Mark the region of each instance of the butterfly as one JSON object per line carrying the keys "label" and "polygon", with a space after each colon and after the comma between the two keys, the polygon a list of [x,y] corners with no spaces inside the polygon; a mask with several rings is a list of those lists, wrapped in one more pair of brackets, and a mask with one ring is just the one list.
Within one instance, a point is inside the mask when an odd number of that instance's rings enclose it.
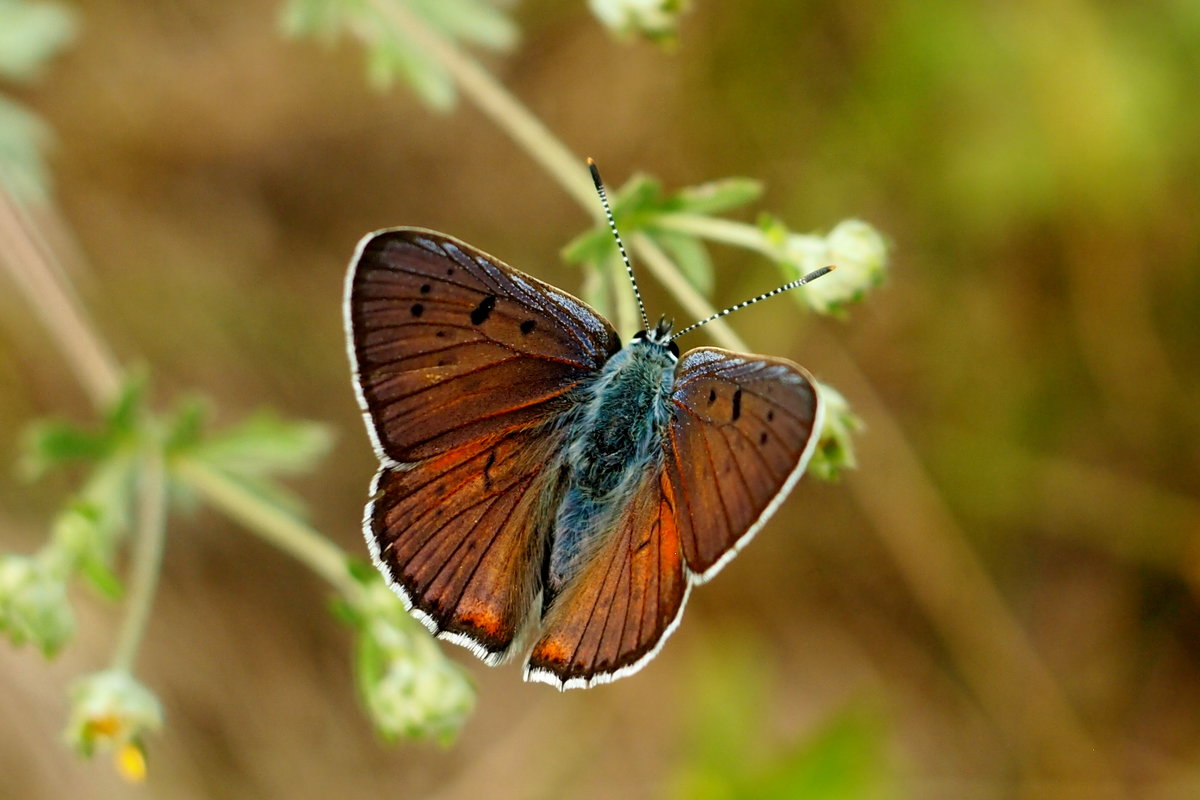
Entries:
{"label": "butterfly", "polygon": [[[668,320],[645,326],[624,348],[612,324],[582,301],[450,236],[421,228],[401,227],[369,233],[356,248],[346,280],[345,307],[349,354],[357,396],[381,467],[372,481],[362,527],[373,561],[412,614],[438,637],[462,645],[492,666],[525,650],[524,678],[565,689],[587,687],[634,673],[654,657],[678,625],[691,588],[710,579],[755,535],[796,484],[817,444],[824,409],[814,379],[789,360],[700,346],[681,355]],[[592,175],[624,257],[599,174],[592,163]],[[825,268],[755,300],[811,280]]]}

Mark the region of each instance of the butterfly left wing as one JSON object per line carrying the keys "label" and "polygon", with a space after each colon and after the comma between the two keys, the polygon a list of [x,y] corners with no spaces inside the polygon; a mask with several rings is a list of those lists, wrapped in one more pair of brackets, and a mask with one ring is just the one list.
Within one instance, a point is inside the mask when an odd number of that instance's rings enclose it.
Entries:
{"label": "butterfly left wing", "polygon": [[689,588],[683,565],[672,490],[668,476],[660,470],[648,474],[618,517],[610,535],[603,540],[582,571],[556,599],[543,620],[543,633],[528,656],[524,679],[548,683],[562,689],[587,687],[632,674],[652,658],[678,623]]}
{"label": "butterfly left wing", "polygon": [[580,301],[450,237],[424,229],[401,228],[376,232],[362,239],[346,279],[346,308],[350,355],[358,395],[382,468],[374,480],[363,529],[376,565],[415,616],[437,635],[467,647],[491,664],[501,660],[512,645],[536,593],[541,553],[558,484],[554,466],[564,433],[558,422],[574,406],[576,393],[620,345],[615,332],[605,320]]}
{"label": "butterfly left wing", "polygon": [[802,367],[785,359],[739,354],[716,348],[699,348],[686,352],[678,365],[672,396],[674,419],[669,429],[666,470],[676,491],[680,543],[692,582],[704,582],[716,573],[757,532],[798,481],[816,447],[823,419],[823,407],[814,381]]}

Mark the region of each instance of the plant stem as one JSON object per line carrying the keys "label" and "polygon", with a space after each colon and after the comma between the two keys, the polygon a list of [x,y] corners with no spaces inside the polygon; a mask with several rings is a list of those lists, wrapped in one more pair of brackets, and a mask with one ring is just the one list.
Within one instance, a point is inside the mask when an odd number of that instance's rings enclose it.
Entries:
{"label": "plant stem", "polygon": [[24,296],[29,307],[40,317],[43,327],[49,332],[97,408],[106,408],[119,391],[121,371],[112,353],[96,334],[83,308],[71,290],[65,273],[26,211],[0,184],[0,259]]}
{"label": "plant stem", "polygon": [[746,223],[715,217],[696,214],[675,213],[665,215],[655,221],[655,225],[663,229],[757,252],[777,261],[780,257],[780,251],[770,243],[758,227]]}
{"label": "plant stem", "polygon": [[475,105],[503,130],[531,157],[541,165],[592,218],[602,222],[604,218],[583,161],[570,151],[550,130],[474,59],[431,28],[403,2],[384,2],[380,0],[370,0],[372,9],[396,26],[439,62],[453,77],[463,93],[471,98]]}
{"label": "plant stem", "polygon": [[317,531],[281,509],[267,503],[221,472],[197,461],[179,459],[172,463],[173,472],[201,494],[209,503],[265,540],[292,556],[322,577],[347,597],[353,599],[360,588],[348,569],[346,553]]}
{"label": "plant stem", "polygon": [[137,652],[148,622],[160,573],[166,526],[166,486],[163,459],[159,443],[155,440],[145,448],[139,473],[137,525],[135,544],[132,556],[132,572],[125,616],[120,629],[111,665],[117,669],[132,671]]}
{"label": "plant stem", "polygon": [[[667,288],[692,316],[698,319],[705,319],[714,313],[714,308],[686,278],[675,264],[650,237],[643,233],[637,232],[630,237],[632,247],[638,255],[641,263]],[[724,318],[718,318],[705,326],[713,339],[728,349],[745,352],[750,349]]]}

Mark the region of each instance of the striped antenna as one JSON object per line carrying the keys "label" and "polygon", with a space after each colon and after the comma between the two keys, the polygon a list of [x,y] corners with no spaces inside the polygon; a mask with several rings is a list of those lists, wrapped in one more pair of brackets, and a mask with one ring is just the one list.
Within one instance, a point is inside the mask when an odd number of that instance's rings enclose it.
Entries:
{"label": "striped antenna", "polygon": [[671,336],[671,342],[693,330],[722,317],[753,304],[806,284],[834,270],[836,266],[830,265],[813,271],[798,279],[783,285],[775,289],[748,300],[727,308],[689,326]]}
{"label": "striped antenna", "polygon": [[607,218],[610,229],[614,237],[628,274],[637,302],[643,323],[643,331],[650,328],[638,285],[631,264],[616,226],[614,217],[609,204],[605,188],[594,160],[589,157],[587,161],[593,182],[598,193]]}

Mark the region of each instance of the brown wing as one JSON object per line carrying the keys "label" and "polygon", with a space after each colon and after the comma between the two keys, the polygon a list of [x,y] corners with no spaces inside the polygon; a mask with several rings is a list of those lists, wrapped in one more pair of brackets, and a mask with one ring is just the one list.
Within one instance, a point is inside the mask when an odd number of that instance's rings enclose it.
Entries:
{"label": "brown wing", "polygon": [[501,429],[539,421],[559,411],[562,397],[592,375],[620,345],[616,332],[602,317],[574,297],[534,279],[461,242],[431,231],[403,227],[371,234],[361,242],[347,278],[346,311],[349,350],[358,393],[377,452],[384,463],[411,462],[443,452]]}
{"label": "brown wing", "polygon": [[377,474],[364,522],[368,543],[376,564],[418,619],[437,635],[465,646],[490,664],[501,661],[518,635],[536,595],[543,544],[559,494],[555,467],[559,438],[528,427],[460,447],[409,468],[383,469]]}
{"label": "brown wing", "polygon": [[543,634],[530,652],[525,669],[525,680],[549,683],[562,689],[588,687],[633,673],[655,655],[680,618],[689,588],[681,556],[671,487],[667,474],[650,475],[631,499],[615,527],[580,574],[575,577],[544,617]]}
{"label": "brown wing", "polygon": [[700,348],[687,352],[678,365],[672,398],[676,416],[669,430],[667,471],[676,490],[680,542],[694,582],[703,582],[716,573],[759,529],[799,479],[816,445],[823,409],[813,381],[802,367],[783,359],[737,354],[715,348]]}
{"label": "brown wing", "polygon": [[517,635],[536,591],[547,517],[559,497],[554,465],[562,437],[556,422],[575,402],[572,391],[586,383],[620,344],[611,326],[583,303],[447,236],[419,229],[395,229],[371,234],[360,243],[345,284],[348,348],[361,407],[383,468],[375,477],[363,529],[376,564],[419,619],[436,634],[466,646],[492,664],[501,659]]}

